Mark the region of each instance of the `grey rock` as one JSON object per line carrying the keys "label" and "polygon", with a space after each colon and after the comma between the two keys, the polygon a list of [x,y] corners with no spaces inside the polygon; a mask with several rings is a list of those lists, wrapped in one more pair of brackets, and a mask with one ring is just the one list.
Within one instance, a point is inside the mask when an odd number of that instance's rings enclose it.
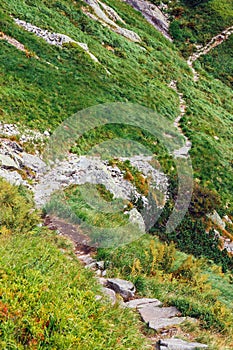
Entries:
{"label": "grey rock", "polygon": [[128,300],[133,297],[136,291],[136,289],[133,283],[129,281],[124,280],[117,278],[110,278],[108,279],[107,280],[107,287],[114,290],[114,291],[122,296],[124,300]]}
{"label": "grey rock", "polygon": [[141,39],[138,34],[128,29],[120,27],[119,25],[115,23],[116,20],[120,21],[124,23],[124,22],[116,12],[110,7],[97,0],[84,0],[91,8],[94,12],[94,14],[84,10],[84,13],[91,18],[98,21],[109,28],[110,29],[121,35],[134,42],[139,42],[142,40]]}
{"label": "grey rock", "polygon": [[104,270],[102,272],[102,277],[105,277],[107,274],[107,272],[108,271]]}
{"label": "grey rock", "polygon": [[7,168],[10,168],[19,169],[19,167],[17,163],[9,156],[2,154],[0,154],[0,166]]}
{"label": "grey rock", "polygon": [[104,287],[103,286],[102,290],[104,294],[108,297],[112,304],[113,305],[115,304],[117,299],[116,298],[116,293],[111,289]]}
{"label": "grey rock", "polygon": [[107,279],[102,277],[99,277],[98,279],[99,283],[103,286],[107,286]]}
{"label": "grey rock", "polygon": [[22,155],[23,162],[26,167],[28,167],[33,170],[38,172],[40,171],[42,172],[45,167],[46,169],[46,164],[37,156],[23,152]]}
{"label": "grey rock", "polygon": [[68,36],[64,34],[56,33],[51,33],[46,30],[44,30],[24,21],[14,18],[14,20],[18,25],[23,27],[26,30],[33,33],[38,36],[45,40],[48,44],[52,45],[61,46],[66,43],[74,43],[76,44],[86,51],[89,56],[96,62],[98,62],[98,59],[91,53],[89,51],[87,44],[77,42]]}
{"label": "grey rock", "polygon": [[23,185],[31,189],[30,185],[24,180],[23,180],[21,176],[18,172],[14,171],[8,171],[4,169],[0,169],[0,177],[4,178],[6,180],[10,183],[14,185]]}
{"label": "grey rock", "polygon": [[88,264],[84,267],[87,268],[92,269],[96,269],[96,262],[92,262]]}
{"label": "grey rock", "polygon": [[131,5],[134,9],[138,10],[146,19],[149,23],[150,23],[158,30],[168,39],[171,41],[171,38],[168,33],[169,29],[169,24],[168,20],[164,14],[163,14],[159,8],[150,2],[145,0],[123,0],[126,2]]}
{"label": "grey rock", "polygon": [[96,261],[96,265],[98,269],[103,270],[104,270],[105,262],[103,261]]}
{"label": "grey rock", "polygon": [[233,223],[231,219],[230,219],[228,215],[226,215],[223,217],[226,221],[227,222],[232,225],[233,225]]}
{"label": "grey rock", "polygon": [[208,346],[204,344],[198,343],[188,342],[180,339],[170,338],[172,339],[167,339],[159,340],[157,344],[156,345],[156,349],[161,350],[191,350],[204,349],[208,349]]}
{"label": "grey rock", "polygon": [[96,260],[91,257],[90,254],[83,254],[85,255],[80,255],[78,256],[79,260],[81,260],[85,265],[96,264]]}
{"label": "grey rock", "polygon": [[173,317],[171,318],[161,318],[153,320],[151,320],[148,324],[149,328],[153,329],[157,331],[157,330],[162,329],[164,328],[178,325],[182,323],[186,320],[186,317]]}
{"label": "grey rock", "polygon": [[180,315],[180,311],[175,307],[155,307],[151,305],[149,305],[139,309],[139,312],[144,322],[148,323],[157,320],[171,318]]}
{"label": "grey rock", "polygon": [[140,309],[148,306],[149,307],[155,307],[162,306],[162,302],[157,299],[151,298],[140,298],[142,299],[137,299],[131,300],[127,302],[124,304],[126,307]]}

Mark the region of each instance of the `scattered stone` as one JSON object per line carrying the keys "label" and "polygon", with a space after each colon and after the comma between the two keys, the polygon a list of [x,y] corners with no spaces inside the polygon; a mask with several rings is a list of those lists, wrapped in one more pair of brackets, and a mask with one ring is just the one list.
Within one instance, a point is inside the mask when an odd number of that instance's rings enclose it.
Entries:
{"label": "scattered stone", "polygon": [[103,286],[102,290],[105,295],[109,298],[113,306],[115,304],[117,299],[116,297],[116,293],[111,289],[104,287]]}
{"label": "scattered stone", "polygon": [[95,259],[92,258],[90,254],[86,254],[84,255],[79,255],[79,258],[85,265],[96,264],[96,263]]}
{"label": "scattered stone", "polygon": [[224,230],[226,225],[226,224],[221,218],[217,212],[218,211],[214,210],[213,214],[208,214],[207,217],[211,219],[213,223],[219,227],[220,229]]}
{"label": "scattered stone", "polygon": [[85,268],[92,269],[96,269],[96,262],[95,261],[90,263],[89,262],[86,266],[85,264]]}
{"label": "scattered stone", "polygon": [[98,279],[99,283],[103,286],[107,286],[107,279],[102,277],[99,277]]}
{"label": "scattered stone", "polygon": [[156,349],[159,350],[192,350],[205,349],[203,348],[208,349],[208,346],[204,344],[198,343],[191,343],[180,339],[170,338],[172,339],[167,339],[159,340],[157,344],[156,345]]}
{"label": "scattered stone", "polygon": [[101,270],[104,270],[105,264],[105,262],[103,261],[96,261],[96,267]]}
{"label": "scattered stone", "polygon": [[230,219],[228,215],[226,215],[222,218],[224,218],[226,222],[232,225],[233,225],[233,223],[231,219]]}
{"label": "scattered stone", "polygon": [[124,304],[126,307],[140,309],[146,307],[157,307],[162,306],[162,302],[157,299],[149,298],[140,298],[142,299],[137,299],[131,300],[127,302]]}
{"label": "scattered stone", "polygon": [[114,290],[114,291],[122,296],[124,300],[128,300],[131,298],[133,298],[136,291],[136,289],[133,283],[129,281],[124,280],[117,278],[111,278],[107,279],[107,287]]}

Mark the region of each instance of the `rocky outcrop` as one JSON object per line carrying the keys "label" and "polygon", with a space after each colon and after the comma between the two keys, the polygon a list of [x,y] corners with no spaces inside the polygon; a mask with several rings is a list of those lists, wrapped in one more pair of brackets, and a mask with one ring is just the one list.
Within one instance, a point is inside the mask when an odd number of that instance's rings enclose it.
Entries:
{"label": "rocky outcrop", "polygon": [[[77,156],[73,154],[68,154],[66,159],[50,168],[48,168],[39,155],[33,155],[24,151],[22,144],[2,138],[0,149],[0,175],[13,184],[23,184],[33,190],[35,202],[37,207],[42,207],[47,203],[54,191],[64,189],[71,185],[83,185],[87,183],[94,184],[102,184],[112,193],[114,198],[120,198],[130,201],[134,198],[137,202],[139,198],[147,209],[150,204],[147,198],[138,191],[134,184],[124,178],[124,171],[121,171],[117,166],[113,166],[98,157]],[[135,167],[143,170],[143,165],[149,171],[144,171],[150,178],[152,185],[160,189],[165,204],[168,180],[165,174],[160,171],[153,168],[149,163],[151,158],[140,156],[132,158]],[[129,215],[129,222],[137,225],[143,234],[146,228],[145,223],[145,219],[135,207],[124,213]],[[15,127],[11,126],[6,128],[2,124],[2,130],[8,132],[9,136],[18,135],[19,130]],[[35,134],[35,141],[39,137],[48,137],[41,134]],[[33,139],[33,135],[24,136],[24,140]],[[24,180],[22,177],[22,170],[24,174]]]}
{"label": "rocky outcrop", "polygon": [[116,21],[125,24],[125,23],[117,13],[112,8],[100,1],[96,0],[84,0],[89,6],[90,7],[92,11],[87,10],[87,8],[83,6],[83,12],[89,17],[94,20],[98,21],[108,28],[134,42],[139,42],[142,40],[141,39],[137,33],[128,29],[123,27],[116,23]]}
{"label": "rocky outcrop", "polygon": [[167,17],[163,14],[159,8],[150,2],[149,1],[141,0],[122,0],[129,4],[135,9],[141,13],[150,24],[151,24],[164,35],[167,39],[172,40],[168,32],[169,32],[169,22]]}
{"label": "rocky outcrop", "polygon": [[45,40],[48,44],[62,47],[63,45],[64,44],[69,43],[73,43],[77,45],[89,55],[93,61],[98,62],[98,60],[89,50],[87,44],[78,42],[74,40],[68,36],[64,34],[56,33],[52,33],[47,30],[42,29],[36,26],[26,22],[17,18],[15,19],[14,19],[17,24],[22,27],[26,30],[33,33],[39,37],[40,37]]}
{"label": "rocky outcrop", "polygon": [[21,130],[20,129],[16,124],[9,124],[0,122],[0,134],[4,137],[17,137],[18,140],[22,143],[33,141],[38,142],[36,141],[42,142],[51,134],[47,131],[46,130],[43,134],[37,131],[27,129]]}

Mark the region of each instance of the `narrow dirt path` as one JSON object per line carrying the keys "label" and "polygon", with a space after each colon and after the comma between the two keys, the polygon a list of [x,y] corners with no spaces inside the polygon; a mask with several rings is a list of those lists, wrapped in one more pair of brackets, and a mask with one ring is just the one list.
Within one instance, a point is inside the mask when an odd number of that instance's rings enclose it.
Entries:
{"label": "narrow dirt path", "polygon": [[205,55],[209,52],[214,48],[226,41],[230,36],[232,33],[233,35],[233,26],[231,26],[226,29],[219,34],[215,36],[204,46],[199,47],[197,51],[190,56],[187,61],[187,63],[191,69],[193,73],[194,80],[195,82],[198,81],[199,77],[198,73],[196,71],[193,67],[193,64],[200,56]]}
{"label": "narrow dirt path", "polygon": [[[219,45],[227,40],[232,33],[233,35],[233,25],[219,34],[213,37],[205,46],[199,47],[198,51],[194,53],[188,58],[187,63],[191,69],[193,73],[193,79],[195,82],[199,80],[199,75],[193,67],[193,63],[201,56],[206,54]],[[187,157],[192,145],[190,140],[186,136],[183,131],[180,125],[180,121],[183,115],[185,115],[187,106],[185,101],[183,98],[183,94],[178,91],[176,81],[172,81],[168,86],[175,90],[178,95],[180,103],[179,104],[180,113],[174,122],[174,125],[182,135],[185,139],[185,145],[179,149],[174,152],[175,157]]]}
{"label": "narrow dirt path", "polygon": [[174,156],[183,158],[188,157],[189,152],[191,148],[192,144],[191,142],[183,132],[182,127],[181,129],[180,122],[181,118],[185,115],[187,106],[185,101],[183,98],[183,94],[179,92],[177,86],[177,82],[173,80],[169,85],[169,87],[173,89],[177,94],[179,98],[179,105],[180,113],[177,117],[174,122],[174,125],[178,130],[185,140],[185,144],[181,148],[174,151]]}

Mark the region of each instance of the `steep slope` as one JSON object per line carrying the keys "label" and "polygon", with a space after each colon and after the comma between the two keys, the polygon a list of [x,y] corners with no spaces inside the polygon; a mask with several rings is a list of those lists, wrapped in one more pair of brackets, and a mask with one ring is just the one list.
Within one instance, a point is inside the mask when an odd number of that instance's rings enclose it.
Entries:
{"label": "steep slope", "polygon": [[[84,155],[95,145],[97,156],[102,142],[116,138],[138,141],[150,150],[155,164],[160,163],[161,174],[169,185],[164,211],[150,232],[167,242],[174,242],[181,251],[219,263],[220,273],[214,274],[207,262],[197,260],[198,269],[211,270],[209,277],[215,289],[221,291],[221,296],[209,293],[210,286],[202,275],[197,274],[195,259],[188,257],[186,263],[178,252],[176,258],[168,248],[168,259],[177,261],[171,270],[160,269],[167,257],[162,254],[162,262],[153,255],[153,243],[136,244],[136,254],[132,256],[130,252],[134,245],[130,246],[121,266],[119,257],[112,251],[98,252],[106,261],[111,260],[112,264],[109,274],[132,278],[142,294],[149,293],[156,298],[165,282],[167,296],[164,302],[176,304],[185,314],[202,319],[194,338],[203,337],[203,327],[211,326],[211,349],[216,349],[214,331],[225,333],[220,343],[228,350],[232,344],[230,319],[232,296],[229,291],[232,278],[230,274],[233,264],[230,254],[233,234],[232,219],[233,212],[232,189],[232,161],[233,103],[228,74],[224,71],[221,80],[217,79],[220,68],[212,74],[210,65],[198,63],[213,59],[215,50],[227,53],[224,60],[228,60],[232,35],[220,42],[216,41],[220,32],[232,27],[229,0],[224,0],[226,12],[222,11],[217,0],[205,2],[198,7],[187,5],[188,1],[173,1],[163,7],[171,17],[170,33],[173,37],[174,43],[167,36],[167,22],[161,26],[161,12],[158,22],[148,15],[142,15],[136,1],[109,0],[102,2],[95,0],[78,1],[52,0],[19,1],[2,0],[0,13],[1,31],[0,43],[1,51],[1,107],[0,111],[1,129],[0,175],[8,178],[14,172],[15,179],[30,188],[35,188],[40,176],[38,169],[33,164],[45,147],[48,138],[64,120],[85,108],[112,102],[128,102],[150,108],[183,136],[183,145],[171,155],[151,133],[135,126],[110,124],[98,127],[84,134],[72,147],[72,153],[60,171],[54,171],[53,176],[58,175],[57,187],[80,184],[77,179],[83,171],[79,156]],[[116,184],[120,176],[122,188],[128,191],[122,211],[114,216],[96,212],[80,195],[79,187],[69,187],[63,194],[72,209],[77,223],[81,217],[86,222],[97,223],[99,228],[117,225],[128,220],[129,214],[127,210],[134,209],[140,216],[151,178],[130,161],[125,159],[110,159],[108,165]],[[194,177],[194,190],[190,205],[184,220],[171,232],[166,232],[166,222],[176,202],[178,179],[174,159],[179,158],[186,160],[191,155]],[[94,343],[100,350],[110,340],[112,348],[139,348],[144,341],[140,335],[132,340],[138,327],[132,315],[132,337],[124,339],[126,312],[118,339],[111,335],[111,322],[106,329],[108,340],[101,341],[97,328]],[[37,248],[31,255],[34,263],[38,253],[45,248],[43,232],[33,226],[31,243],[24,239],[25,250],[17,256],[20,265],[18,272],[23,271],[24,260],[31,278],[26,252],[31,244]],[[30,343],[31,348],[38,348],[31,335],[36,319],[18,337],[17,329],[13,341],[8,332],[14,322],[10,319],[4,334],[3,346],[20,338],[20,347]],[[18,235],[12,238],[2,238],[3,264],[7,261],[10,271],[15,271],[5,247],[12,252],[21,239]],[[50,346],[60,346],[60,335],[64,331],[53,326],[46,335]],[[112,201],[113,187],[96,186],[99,193],[108,203]],[[51,240],[51,264],[59,259],[59,269],[64,261],[57,254],[56,236]],[[102,308],[91,296],[92,307],[87,317],[95,319],[97,310]],[[8,235],[18,230],[16,226],[9,227],[1,224],[1,234]],[[56,202],[62,215],[71,220],[69,208]],[[152,253],[148,266],[139,260],[145,255],[143,249]],[[92,168],[83,156],[87,172],[96,167],[93,161]],[[71,336],[70,345],[77,335],[68,327],[68,332]],[[84,279],[92,278],[80,269],[80,276]],[[51,332],[58,332],[58,340],[51,340]],[[3,305],[0,317],[5,317],[7,305]],[[206,292],[202,300],[197,299],[202,289]],[[38,332],[36,341],[45,346]],[[114,320],[121,317],[117,308]],[[147,3],[146,14],[153,6]],[[153,166],[144,160],[143,167]],[[211,304],[213,300],[218,304],[214,309]],[[30,158],[30,153],[36,153],[36,158]],[[186,274],[192,274],[192,284]],[[135,190],[136,198],[132,196],[131,189]],[[47,259],[44,255],[41,270]],[[211,21],[207,21],[211,7]],[[164,243],[160,251],[167,251]],[[127,159],[127,146],[123,154]],[[174,284],[178,290],[174,297]],[[179,288],[179,283],[184,283],[184,288]],[[161,34],[156,28],[159,22]],[[78,283],[73,288],[82,288]],[[225,281],[219,286],[221,277]],[[154,279],[155,275],[159,280],[158,284]],[[75,168],[75,161],[80,164]],[[30,297],[35,298],[34,291]],[[184,336],[189,332],[187,327]]]}

